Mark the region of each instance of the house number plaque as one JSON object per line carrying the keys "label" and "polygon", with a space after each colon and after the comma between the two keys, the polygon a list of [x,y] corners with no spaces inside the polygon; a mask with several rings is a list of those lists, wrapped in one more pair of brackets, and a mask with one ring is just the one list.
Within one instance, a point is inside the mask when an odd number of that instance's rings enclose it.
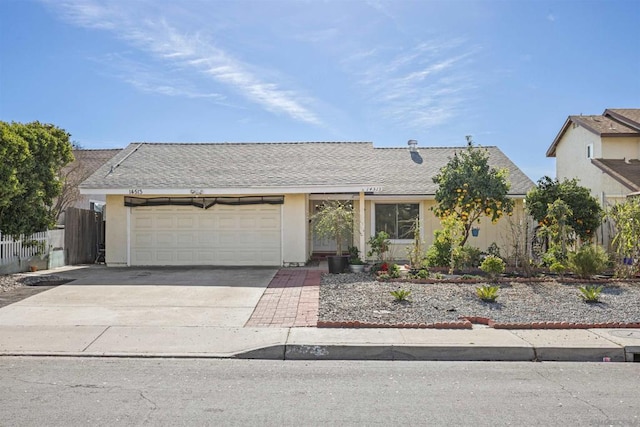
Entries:
{"label": "house number plaque", "polygon": [[143,190],[141,189],[129,189],[129,194],[136,194],[138,195],[143,194]]}

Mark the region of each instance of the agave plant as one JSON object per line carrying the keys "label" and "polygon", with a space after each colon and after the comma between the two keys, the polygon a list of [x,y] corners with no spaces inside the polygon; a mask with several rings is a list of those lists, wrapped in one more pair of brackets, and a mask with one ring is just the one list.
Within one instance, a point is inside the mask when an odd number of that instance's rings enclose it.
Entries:
{"label": "agave plant", "polygon": [[499,286],[495,285],[484,285],[476,288],[476,293],[479,298],[483,301],[488,302],[493,302],[497,299],[499,290]]}
{"label": "agave plant", "polygon": [[390,292],[390,294],[395,297],[395,301],[400,302],[405,301],[409,301],[408,297],[409,297],[411,293],[412,292],[408,290],[398,289]]}
{"label": "agave plant", "polygon": [[598,286],[592,285],[587,285],[585,286],[580,286],[579,288],[581,295],[585,302],[590,303],[597,303],[601,301],[599,301],[600,295],[603,289],[602,285]]}

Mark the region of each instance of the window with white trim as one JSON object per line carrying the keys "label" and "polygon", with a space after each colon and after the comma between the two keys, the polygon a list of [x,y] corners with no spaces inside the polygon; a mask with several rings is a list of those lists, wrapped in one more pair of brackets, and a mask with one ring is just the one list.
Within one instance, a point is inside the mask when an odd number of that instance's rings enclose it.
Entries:
{"label": "window with white trim", "polygon": [[375,203],[375,234],[381,231],[385,232],[394,240],[405,240],[413,238],[413,227],[415,219],[419,217],[419,203]]}
{"label": "window with white trim", "polygon": [[593,151],[593,144],[588,144],[586,148],[587,148],[587,158],[589,159],[593,159],[594,156]]}

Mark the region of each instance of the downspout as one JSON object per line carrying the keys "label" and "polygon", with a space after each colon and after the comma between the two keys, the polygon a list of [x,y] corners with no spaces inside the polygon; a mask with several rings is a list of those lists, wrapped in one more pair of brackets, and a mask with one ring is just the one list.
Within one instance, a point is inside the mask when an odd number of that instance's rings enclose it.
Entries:
{"label": "downspout", "polygon": [[365,234],[365,194],[363,190],[359,194],[359,245],[360,249],[361,259],[366,259]]}

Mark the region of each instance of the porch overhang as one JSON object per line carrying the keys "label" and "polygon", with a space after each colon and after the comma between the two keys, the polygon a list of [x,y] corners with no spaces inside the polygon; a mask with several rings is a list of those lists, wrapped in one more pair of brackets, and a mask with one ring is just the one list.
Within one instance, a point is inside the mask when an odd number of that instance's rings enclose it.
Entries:
{"label": "porch overhang", "polygon": [[157,188],[133,185],[129,188],[98,188],[80,187],[80,194],[139,196],[150,195],[174,195],[178,196],[185,195],[191,196],[198,195],[260,195],[283,194],[312,194],[316,193],[320,194],[343,193],[358,194],[361,192],[369,193],[382,187],[369,184],[346,184],[344,185],[319,185],[297,186],[243,187],[225,187],[221,188],[209,187],[201,187],[195,186],[191,188]]}

